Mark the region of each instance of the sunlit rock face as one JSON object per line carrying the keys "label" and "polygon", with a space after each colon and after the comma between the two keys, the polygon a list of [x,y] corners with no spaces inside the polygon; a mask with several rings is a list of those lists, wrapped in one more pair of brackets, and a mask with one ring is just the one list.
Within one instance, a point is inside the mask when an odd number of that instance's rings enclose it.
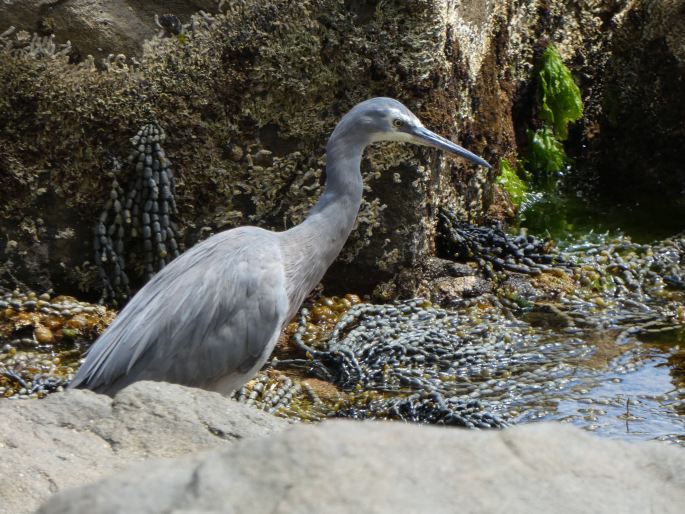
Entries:
{"label": "sunlit rock face", "polygon": [[[357,102],[379,94],[400,99],[431,128],[493,162],[516,155],[535,107],[535,63],[551,40],[578,76],[590,99],[599,97],[592,77],[601,70],[610,27],[625,1],[588,2],[571,11],[563,1],[472,1],[420,0],[383,2],[326,0],[297,2],[248,0],[221,3],[181,1],[171,3],[101,2],[95,10],[89,2],[72,0],[41,10],[35,2],[0,6],[0,17],[17,27],[0,38],[0,200],[0,224],[7,237],[0,241],[0,278],[13,286],[14,276],[39,289],[50,287],[96,299],[102,293],[92,250],[93,231],[111,188],[113,163],[126,159],[131,139],[143,124],[155,122],[166,132],[165,150],[177,173],[178,245],[187,247],[221,229],[252,223],[281,231],[301,221],[322,190],[325,142],[338,119]],[[503,215],[503,197],[494,194],[495,173],[433,151],[401,144],[371,146],[362,165],[366,189],[356,229],[325,280],[330,288],[365,292],[404,269],[414,269],[433,253],[438,209],[447,206],[472,223]],[[590,100],[582,137],[589,137],[601,110]],[[145,266],[142,255],[129,255],[128,266]]]}
{"label": "sunlit rock face", "polygon": [[289,430],[252,441],[212,451],[194,459],[147,463],[92,484],[58,494],[36,511],[40,514],[113,513],[138,512],[149,514],[182,509],[187,512],[295,512],[306,514],[320,513],[322,504],[331,514],[370,510],[382,514],[401,512],[453,513],[455,504],[463,512],[497,512],[506,501],[507,512],[592,512],[597,504],[611,512],[647,511],[653,507],[656,512],[677,513],[685,498],[681,477],[685,456],[678,448],[599,441],[573,427],[538,423],[510,430],[480,432],[421,427],[400,423],[357,423],[346,421],[330,421],[320,425],[301,424]]}

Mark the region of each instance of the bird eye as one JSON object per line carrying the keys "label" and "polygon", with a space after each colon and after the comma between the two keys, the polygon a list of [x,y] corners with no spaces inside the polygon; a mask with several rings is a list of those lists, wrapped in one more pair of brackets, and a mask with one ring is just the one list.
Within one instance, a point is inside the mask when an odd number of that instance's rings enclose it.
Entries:
{"label": "bird eye", "polygon": [[403,120],[397,118],[395,119],[394,119],[392,123],[395,128],[401,128],[405,124]]}

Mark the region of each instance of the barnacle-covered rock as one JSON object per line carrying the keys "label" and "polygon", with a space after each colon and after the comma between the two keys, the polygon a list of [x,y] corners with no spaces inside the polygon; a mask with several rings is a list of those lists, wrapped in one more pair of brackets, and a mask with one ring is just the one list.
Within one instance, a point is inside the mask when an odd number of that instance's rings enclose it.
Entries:
{"label": "barnacle-covered rock", "polygon": [[37,29],[44,35],[54,34],[61,41],[71,41],[73,56],[77,58],[84,58],[90,54],[99,62],[110,54],[140,55],[143,40],[154,36],[159,31],[159,27],[155,22],[155,15],[159,15],[161,22],[169,26],[172,32],[181,24],[188,24],[191,16],[201,10],[213,13],[218,12],[219,0],[175,0],[173,4],[174,14],[165,16],[170,7],[168,2],[161,0],[152,0],[141,2],[134,0],[108,1],[74,0],[55,2],[47,2],[43,0],[24,0],[20,2],[8,0],[0,3],[0,19],[2,23],[20,30],[31,32]]}
{"label": "barnacle-covered rock", "polygon": [[[300,221],[321,192],[325,143],[338,118],[358,101],[380,94],[402,99],[431,128],[493,161],[514,151],[515,143],[513,102],[525,96],[540,40],[552,36],[564,58],[578,52],[579,66],[586,71],[601,43],[602,16],[585,7],[569,10],[563,1],[454,3],[437,0],[389,1],[372,9],[365,3],[336,0],[276,1],[243,0],[221,3],[221,13],[186,15],[193,2],[175,2],[177,13],[151,2],[98,3],[98,15],[111,21],[73,35],[65,31],[67,17],[76,26],[87,18],[90,2],[66,2],[50,7],[55,47],[72,40],[73,51],[49,60],[17,49],[30,47],[33,36],[12,17],[1,16],[23,33],[1,36],[0,87],[0,222],[8,237],[0,243],[1,277],[9,273],[35,286],[74,290],[95,298],[101,283],[87,247],[111,182],[104,172],[113,155],[122,160],[128,152],[125,142],[133,130],[154,118],[170,136],[166,148],[183,178],[178,187],[179,227],[189,245],[216,231],[248,223],[281,230]],[[397,143],[370,148],[362,166],[366,189],[356,228],[341,256],[326,278],[330,286],[366,291],[404,269],[413,269],[433,253],[438,205],[449,207],[467,222],[483,219],[491,205],[494,174],[432,151]],[[153,15],[175,14],[181,22],[181,32],[155,36],[143,43],[144,35],[158,32]],[[137,38],[144,48],[133,51],[130,44],[113,44],[122,27],[130,27],[126,41]],[[89,37],[104,49],[91,52],[86,41]],[[141,20],[147,20],[146,30],[139,31]]]}

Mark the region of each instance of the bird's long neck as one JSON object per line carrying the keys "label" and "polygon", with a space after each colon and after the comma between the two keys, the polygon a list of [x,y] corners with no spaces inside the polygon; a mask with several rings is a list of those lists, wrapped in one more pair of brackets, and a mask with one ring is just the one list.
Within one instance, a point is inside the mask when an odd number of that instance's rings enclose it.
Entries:
{"label": "bird's long neck", "polygon": [[306,296],[320,282],[328,268],[339,254],[353,227],[361,204],[363,185],[360,170],[361,159],[366,142],[343,137],[335,131],[331,137],[327,146],[326,182],[323,194],[302,223],[281,234],[286,265],[286,279],[291,306],[292,316]]}

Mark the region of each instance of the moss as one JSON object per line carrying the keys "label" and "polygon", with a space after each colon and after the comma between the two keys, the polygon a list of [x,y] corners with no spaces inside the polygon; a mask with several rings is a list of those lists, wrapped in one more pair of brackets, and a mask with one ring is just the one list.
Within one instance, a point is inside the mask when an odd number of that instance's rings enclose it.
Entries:
{"label": "moss", "polygon": [[549,45],[543,55],[539,75],[539,88],[540,118],[552,127],[559,140],[565,140],[568,135],[567,125],[578,120],[583,116],[583,104],[580,91],[573,78],[569,69],[565,66],[554,45]]}

